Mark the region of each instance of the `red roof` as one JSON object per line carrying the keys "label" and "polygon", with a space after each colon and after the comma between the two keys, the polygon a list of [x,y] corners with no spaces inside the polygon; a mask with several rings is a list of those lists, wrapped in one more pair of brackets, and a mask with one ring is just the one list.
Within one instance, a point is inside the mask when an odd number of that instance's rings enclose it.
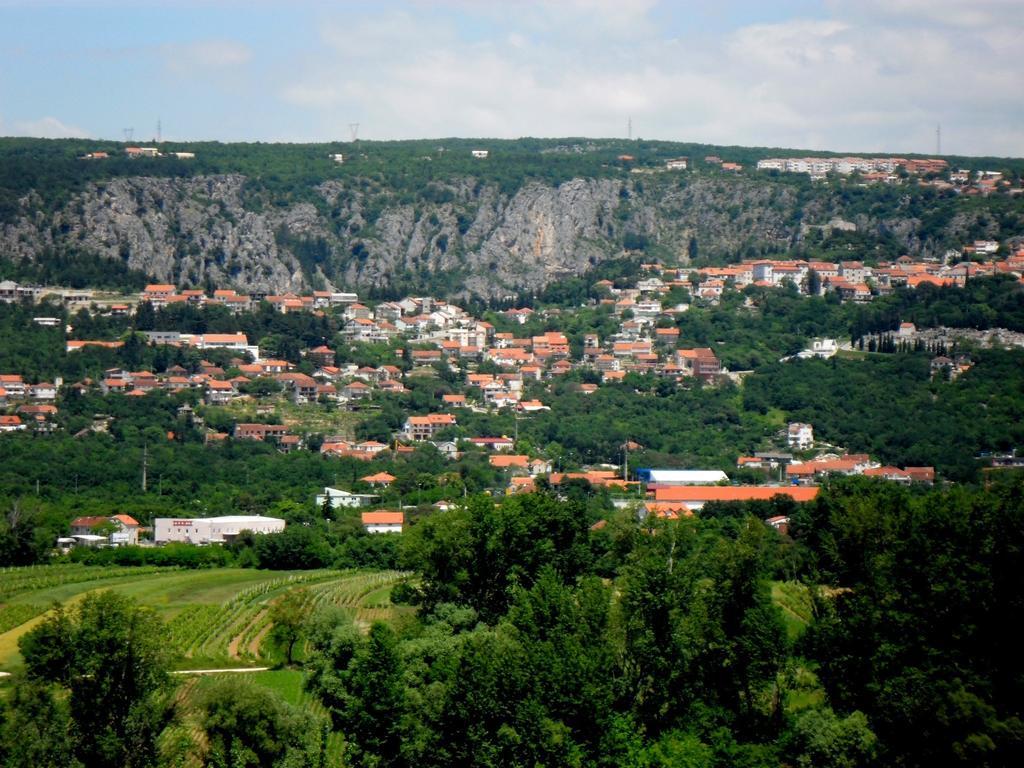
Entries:
{"label": "red roof", "polygon": [[400,511],[383,511],[363,512],[361,516],[363,525],[400,525],[404,524],[404,513]]}
{"label": "red roof", "polygon": [[798,502],[812,501],[817,495],[819,489],[815,487],[779,486],[671,486],[656,489],[656,501],[741,501],[768,500],[777,495],[788,496]]}

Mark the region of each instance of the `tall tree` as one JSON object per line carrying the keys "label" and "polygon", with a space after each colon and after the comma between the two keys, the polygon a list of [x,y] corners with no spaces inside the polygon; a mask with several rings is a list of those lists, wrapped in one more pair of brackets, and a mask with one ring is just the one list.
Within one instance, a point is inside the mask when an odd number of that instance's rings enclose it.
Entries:
{"label": "tall tree", "polygon": [[69,691],[69,711],[73,722],[74,755],[90,768],[143,768],[157,764],[157,737],[165,726],[171,710],[166,695],[170,688],[161,622],[153,612],[112,591],[87,595],[75,609],[57,608],[53,614],[18,641],[29,680],[60,685]]}

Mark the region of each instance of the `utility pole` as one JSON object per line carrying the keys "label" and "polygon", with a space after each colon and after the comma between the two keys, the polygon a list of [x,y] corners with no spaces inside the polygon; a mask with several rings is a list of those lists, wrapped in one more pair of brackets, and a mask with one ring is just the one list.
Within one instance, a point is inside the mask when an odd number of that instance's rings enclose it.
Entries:
{"label": "utility pole", "polygon": [[144,443],[144,449],[142,463],[142,474],[141,487],[144,494],[147,490],[147,475],[148,453],[148,445]]}
{"label": "utility pole", "polygon": [[628,140],[632,141],[632,121],[630,116],[627,123],[627,132]]}

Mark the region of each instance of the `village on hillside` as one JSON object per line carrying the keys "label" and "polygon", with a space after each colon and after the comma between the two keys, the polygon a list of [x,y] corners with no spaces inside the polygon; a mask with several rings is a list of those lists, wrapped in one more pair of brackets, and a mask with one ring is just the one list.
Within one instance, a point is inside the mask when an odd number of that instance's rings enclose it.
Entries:
{"label": "village on hillside", "polygon": [[[605,280],[595,284],[602,297],[596,302],[614,318],[618,330],[604,337],[589,332],[576,347],[562,330],[516,333],[539,316],[555,328],[571,311],[513,307],[500,312],[505,331],[447,301],[427,296],[363,303],[355,293],[316,290],[309,295],[241,294],[233,290],[202,291],[165,284],[149,284],[137,299],[90,305],[90,311],[115,318],[177,306],[222,306],[235,315],[266,305],[281,313],[305,312],[337,318],[340,340],[349,345],[390,345],[396,362],[370,366],[345,362],[324,343],[302,350],[300,363],[265,355],[245,333],[193,333],[165,330],[141,330],[150,346],[193,350],[201,357],[217,351],[221,365],[204,358],[195,370],[172,364],[163,370],[108,369],[99,379],[29,381],[18,371],[0,371],[0,432],[57,430],[60,403],[70,393],[143,397],[155,391],[198,393],[200,409],[245,407],[228,431],[207,427],[200,413],[186,402],[178,413],[204,431],[208,446],[235,439],[271,443],[281,452],[316,450],[326,458],[343,457],[365,461],[414,451],[417,445],[431,444],[445,459],[456,460],[467,450],[484,451],[501,480],[493,492],[516,494],[578,480],[606,490],[621,504],[635,504],[642,514],[670,517],[691,513],[710,501],[767,499],[780,494],[798,501],[812,498],[822,480],[832,474],[872,476],[899,483],[934,483],[933,467],[889,467],[865,454],[850,455],[814,440],[812,424],[791,423],[765,452],[737,457],[736,468],[748,482],[754,470],[757,485],[734,484],[721,470],[629,470],[626,444],[621,466],[597,465],[567,470],[540,450],[521,451],[515,435],[462,433],[458,427],[467,414],[512,413],[516,422],[551,410],[542,393],[572,372],[588,372],[575,386],[583,396],[624,380],[629,374],[651,375],[674,382],[699,381],[705,386],[742,378],[742,372],[728,371],[712,347],[682,347],[674,320],[695,305],[716,305],[725,292],[751,286],[789,289],[805,295],[836,294],[841,302],[865,302],[900,287],[959,286],[982,275],[1024,276],[1024,250],[997,260],[998,243],[976,242],[945,263],[915,261],[907,257],[873,267],[854,261],[840,263],[765,259],[693,270],[646,263],[628,287]],[[357,414],[372,413],[382,396],[406,393],[409,376],[445,370],[452,387],[425,413],[408,413],[402,426],[385,438],[357,440],[351,433],[318,435],[315,441],[299,426],[273,418],[283,402],[296,409],[326,405]],[[401,509],[379,509],[395,501],[383,493],[395,478],[386,472],[369,471],[348,488],[325,488],[317,503],[367,508],[367,531],[401,531]],[[0,301],[26,303],[61,292],[7,283],[0,284]],[[92,348],[121,349],[126,340],[80,338],[70,325],[66,330],[66,355]],[[972,365],[968,356],[935,356],[932,373],[954,378]],[[850,344],[823,337],[795,357],[831,357]],[[894,337],[908,342],[936,332],[903,322]],[[998,341],[1024,347],[1024,337],[1006,332]],[[55,325],[56,318],[35,317],[38,325]],[[92,428],[105,429],[103,418]]]}

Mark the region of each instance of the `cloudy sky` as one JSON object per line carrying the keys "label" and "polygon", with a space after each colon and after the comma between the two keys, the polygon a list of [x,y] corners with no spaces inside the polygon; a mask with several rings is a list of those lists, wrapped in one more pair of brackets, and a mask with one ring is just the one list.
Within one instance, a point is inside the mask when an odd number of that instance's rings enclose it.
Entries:
{"label": "cloudy sky", "polygon": [[130,125],[137,140],[154,136],[159,118],[165,140],[322,141],[348,139],[350,123],[359,123],[360,138],[385,139],[455,136],[625,136],[631,118],[635,137],[714,143],[858,151],[935,152],[935,126],[941,123],[944,153],[1024,156],[1024,0],[570,0],[379,0],[375,2],[287,0],[0,0],[0,135],[120,137]]}

